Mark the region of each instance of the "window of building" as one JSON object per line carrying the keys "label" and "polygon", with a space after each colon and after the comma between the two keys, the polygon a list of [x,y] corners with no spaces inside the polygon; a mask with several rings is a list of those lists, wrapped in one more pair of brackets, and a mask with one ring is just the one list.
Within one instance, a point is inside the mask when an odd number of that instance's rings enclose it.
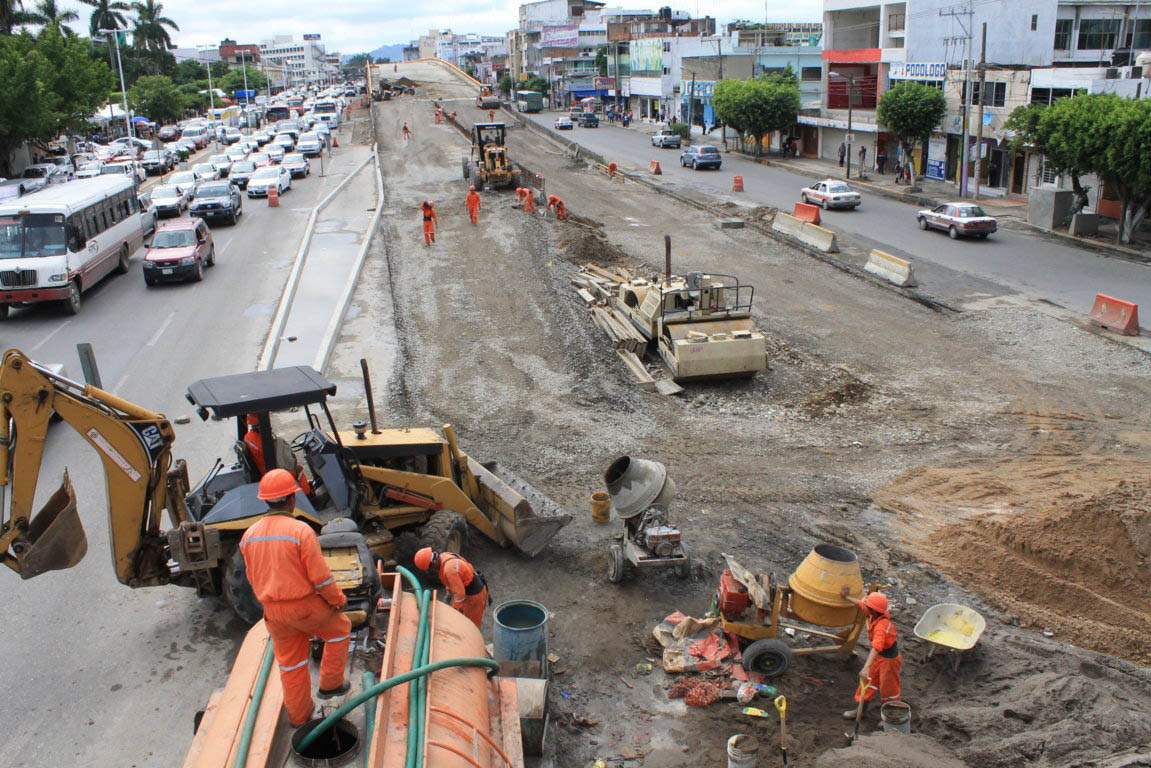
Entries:
{"label": "window of building", "polygon": [[1079,93],[1084,93],[1085,89],[1055,88],[1043,88],[1038,87],[1032,88],[1030,100],[1032,104],[1040,104],[1049,105],[1058,99],[1071,97]]}
{"label": "window of building", "polygon": [[1031,19],[1031,23],[1030,27],[1031,31],[1036,31],[1038,22],[1038,14],[1032,14]]}
{"label": "window of building", "polygon": [[822,78],[822,67],[818,66],[811,67],[801,67],[801,80],[806,81],[820,81]]}
{"label": "window of building", "polygon": [[1127,35],[1127,39],[1125,47],[1137,49],[1146,49],[1151,48],[1151,19],[1139,19],[1132,23]]}
{"label": "window of building", "polygon": [[663,52],[670,52],[671,50],[670,42],[663,42]]}
{"label": "window of building", "polygon": [[1054,48],[1057,50],[1069,50],[1073,25],[1073,19],[1057,19],[1055,26]]}
{"label": "window of building", "polygon": [[[984,84],[987,97],[985,106],[992,107],[1005,107],[1007,82],[987,82]],[[979,85],[977,82],[972,82],[971,104],[976,105],[980,104],[981,96]],[[962,93],[966,96],[965,85]]]}
{"label": "window of building", "polygon": [[1115,48],[1120,26],[1120,19],[1081,19],[1078,43],[1078,50],[1102,50]]}
{"label": "window of building", "polygon": [[671,73],[670,68],[664,66],[663,70],[663,74],[666,75],[670,75]]}

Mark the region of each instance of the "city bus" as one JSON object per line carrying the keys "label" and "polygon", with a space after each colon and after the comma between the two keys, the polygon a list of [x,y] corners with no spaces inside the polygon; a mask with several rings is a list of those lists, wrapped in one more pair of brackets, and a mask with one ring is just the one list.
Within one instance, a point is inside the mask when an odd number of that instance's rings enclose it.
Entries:
{"label": "city bus", "polygon": [[112,272],[123,274],[128,271],[131,257],[143,244],[143,231],[136,186],[132,178],[121,174],[109,174],[53,186],[0,205],[0,319],[6,318],[10,306],[33,304],[48,301],[61,301],[66,314],[75,315],[80,311],[82,293]]}
{"label": "city bus", "polygon": [[291,110],[285,103],[276,103],[268,106],[266,112],[266,116],[268,124],[273,124],[279,121],[289,119],[293,116]]}
{"label": "city bus", "polygon": [[212,109],[208,110],[208,116],[214,123],[217,128],[221,126],[230,127],[239,127],[242,113],[242,108],[237,105],[234,105],[225,107]]}
{"label": "city bus", "polygon": [[530,113],[538,112],[542,111],[544,105],[543,100],[543,96],[538,91],[516,91],[516,107],[519,112]]}

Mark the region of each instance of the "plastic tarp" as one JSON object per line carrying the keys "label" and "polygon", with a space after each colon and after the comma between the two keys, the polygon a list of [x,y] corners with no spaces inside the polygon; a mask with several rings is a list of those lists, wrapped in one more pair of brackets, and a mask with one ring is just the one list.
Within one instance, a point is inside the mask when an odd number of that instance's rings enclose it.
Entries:
{"label": "plastic tarp", "polygon": [[696,619],[677,612],[668,616],[653,629],[653,634],[663,648],[662,666],[665,671],[673,673],[700,672],[715,670],[729,671],[739,654],[738,644],[725,634],[718,618]]}

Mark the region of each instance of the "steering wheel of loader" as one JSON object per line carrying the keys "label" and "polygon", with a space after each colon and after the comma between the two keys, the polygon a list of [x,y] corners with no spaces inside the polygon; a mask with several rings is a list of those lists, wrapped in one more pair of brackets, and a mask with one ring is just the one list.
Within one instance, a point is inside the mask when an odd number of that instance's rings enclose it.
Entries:
{"label": "steering wheel of loader", "polygon": [[305,431],[294,438],[290,445],[292,452],[297,453],[304,453],[310,448],[317,448],[314,436],[311,431]]}

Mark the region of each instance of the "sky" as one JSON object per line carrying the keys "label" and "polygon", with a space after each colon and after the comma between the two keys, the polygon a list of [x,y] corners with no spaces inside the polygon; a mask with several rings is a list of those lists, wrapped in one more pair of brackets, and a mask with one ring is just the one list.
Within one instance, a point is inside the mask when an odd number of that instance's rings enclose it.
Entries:
{"label": "sky", "polygon": [[[501,36],[517,25],[519,0],[417,0],[414,6],[395,0],[338,0],[322,4],[311,0],[247,0],[163,0],[164,14],[180,25],[180,31],[171,33],[175,43],[182,47],[217,43],[226,36],[242,43],[257,43],[276,34],[293,34],[298,41],[302,34],[320,34],[328,50],[348,54],[367,51],[384,44],[405,43],[432,28]],[[759,21],[771,21],[821,21],[822,0],[653,0],[649,3],[608,0],[608,6],[652,10],[666,4],[696,16],[714,16],[719,24],[743,18]],[[60,6],[77,10],[81,19],[76,28],[86,28],[91,9],[72,0],[61,0]]]}

